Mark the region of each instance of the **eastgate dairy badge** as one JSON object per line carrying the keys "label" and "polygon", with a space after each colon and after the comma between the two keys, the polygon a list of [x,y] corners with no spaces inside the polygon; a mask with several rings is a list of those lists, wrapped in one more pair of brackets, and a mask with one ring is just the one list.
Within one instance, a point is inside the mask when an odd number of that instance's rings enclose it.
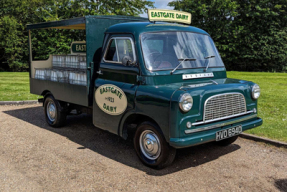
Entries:
{"label": "eastgate dairy badge", "polygon": [[114,85],[108,84],[106,84],[101,86],[96,90],[95,95],[95,99],[97,104],[102,111],[111,115],[118,115],[124,112],[127,106],[127,99],[125,93],[118,87]]}

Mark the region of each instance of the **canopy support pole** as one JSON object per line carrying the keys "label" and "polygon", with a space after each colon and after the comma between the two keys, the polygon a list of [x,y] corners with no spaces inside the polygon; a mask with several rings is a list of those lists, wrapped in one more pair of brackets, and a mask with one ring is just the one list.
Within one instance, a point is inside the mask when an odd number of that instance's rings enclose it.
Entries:
{"label": "canopy support pole", "polygon": [[28,31],[28,36],[29,40],[28,38],[29,46],[29,70],[30,77],[31,79],[31,74],[32,68],[31,70],[32,61],[32,57],[33,59],[32,54],[32,49],[31,34],[31,30]]}

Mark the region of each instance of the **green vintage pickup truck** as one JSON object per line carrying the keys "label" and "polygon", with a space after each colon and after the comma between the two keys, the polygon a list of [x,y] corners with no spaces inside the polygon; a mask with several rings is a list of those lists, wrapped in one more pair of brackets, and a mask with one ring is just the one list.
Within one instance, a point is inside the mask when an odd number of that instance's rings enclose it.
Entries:
{"label": "green vintage pickup truck", "polygon": [[[222,146],[228,145],[234,142],[242,131],[262,125],[262,120],[257,115],[257,100],[260,95],[260,89],[258,85],[249,81],[227,78],[226,69],[211,37],[204,30],[184,24],[177,24],[182,17],[186,21],[192,15],[182,16],[187,13],[162,14],[148,13],[154,17],[149,20],[145,18],[117,16],[89,16],[59,21],[26,25],[29,32],[30,62],[30,87],[31,93],[45,96],[42,100],[47,123],[53,127],[60,127],[65,124],[66,116],[72,113],[91,113],[93,118],[93,124],[97,127],[126,138],[133,137],[135,150],[140,160],[147,166],[160,169],[172,163],[175,157],[177,148],[183,148],[215,141]],[[85,41],[72,43],[71,54],[63,55],[51,55],[46,61],[33,60],[31,38],[33,30],[47,28],[85,31]],[[156,21],[155,16],[159,19],[166,21],[166,15],[171,18],[170,22],[162,22]]]}

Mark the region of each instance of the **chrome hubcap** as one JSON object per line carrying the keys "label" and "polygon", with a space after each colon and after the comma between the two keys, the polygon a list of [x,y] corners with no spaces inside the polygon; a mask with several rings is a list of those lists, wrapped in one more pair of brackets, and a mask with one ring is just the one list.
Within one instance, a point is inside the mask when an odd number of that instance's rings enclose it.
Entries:
{"label": "chrome hubcap", "polygon": [[142,152],[145,157],[151,160],[154,160],[158,158],[160,154],[161,150],[160,142],[158,137],[157,136],[153,131],[149,130],[146,130],[141,133],[139,142],[140,144],[140,148]]}
{"label": "chrome hubcap", "polygon": [[50,101],[47,106],[47,115],[49,120],[53,122],[55,121],[56,111],[55,103],[51,101]]}

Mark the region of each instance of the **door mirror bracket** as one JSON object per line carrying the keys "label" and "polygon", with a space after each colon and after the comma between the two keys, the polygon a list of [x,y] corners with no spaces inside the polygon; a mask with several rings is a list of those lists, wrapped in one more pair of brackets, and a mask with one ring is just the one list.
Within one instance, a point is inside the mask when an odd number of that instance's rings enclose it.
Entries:
{"label": "door mirror bracket", "polygon": [[125,66],[136,66],[136,62],[132,62],[132,58],[129,56],[124,56],[122,60],[122,64]]}

